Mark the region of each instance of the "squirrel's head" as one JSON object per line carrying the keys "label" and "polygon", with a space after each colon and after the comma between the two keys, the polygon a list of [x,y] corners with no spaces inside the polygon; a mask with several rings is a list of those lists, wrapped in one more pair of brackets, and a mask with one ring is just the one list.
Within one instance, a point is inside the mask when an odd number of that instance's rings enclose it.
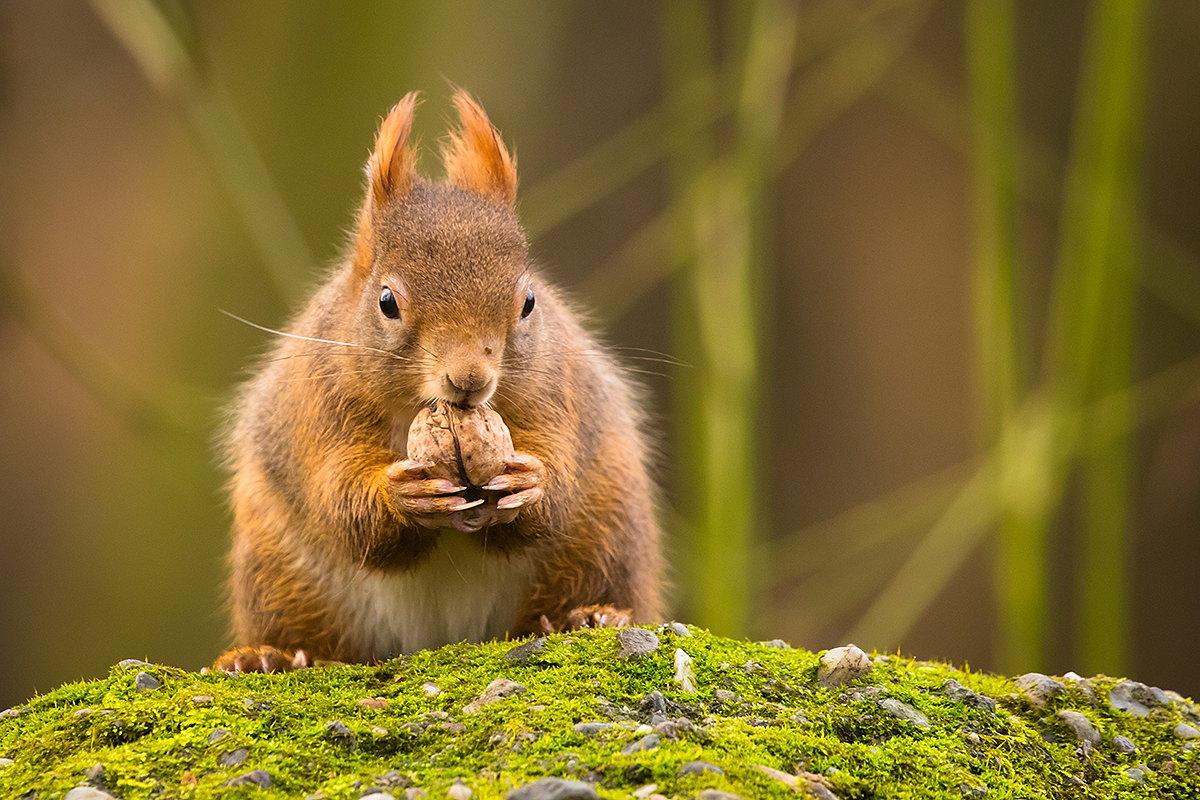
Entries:
{"label": "squirrel's head", "polygon": [[448,177],[443,181],[430,181],[417,174],[414,150],[409,140],[416,97],[412,92],[395,106],[380,126],[374,150],[367,163],[367,192],[357,227],[351,285],[355,294],[354,327],[359,343],[397,354],[394,364],[397,383],[423,403],[441,399],[469,407],[487,402],[496,390],[507,359],[517,358],[541,324],[534,300],[537,288],[529,268],[527,241],[514,209],[517,184],[515,164],[481,107],[461,88],[453,95],[461,126],[450,134],[441,151]]}

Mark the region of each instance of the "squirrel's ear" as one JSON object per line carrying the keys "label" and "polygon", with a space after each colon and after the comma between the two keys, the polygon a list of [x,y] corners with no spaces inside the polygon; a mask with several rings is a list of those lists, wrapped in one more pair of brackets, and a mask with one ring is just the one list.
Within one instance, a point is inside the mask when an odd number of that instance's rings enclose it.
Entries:
{"label": "squirrel's ear", "polygon": [[410,92],[396,104],[381,124],[376,139],[375,147],[367,163],[367,171],[372,201],[375,207],[382,206],[387,200],[405,197],[411,189],[416,174],[414,151],[408,143],[417,96],[417,92]]}
{"label": "squirrel's ear", "polygon": [[464,90],[457,88],[452,99],[459,115],[461,129],[450,133],[442,149],[442,154],[448,177],[452,184],[486,197],[499,200],[509,205],[515,204],[517,188],[516,164],[502,143],[499,133],[490,122],[480,105]]}

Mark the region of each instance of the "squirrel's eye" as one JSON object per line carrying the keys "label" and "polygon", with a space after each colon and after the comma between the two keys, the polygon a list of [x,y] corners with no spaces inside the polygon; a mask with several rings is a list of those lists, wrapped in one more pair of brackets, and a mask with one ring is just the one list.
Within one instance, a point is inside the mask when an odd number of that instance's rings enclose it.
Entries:
{"label": "squirrel's eye", "polygon": [[[385,286],[382,290],[379,302],[382,313],[387,317],[391,319],[398,319],[400,316],[400,310],[391,289]],[[526,305],[531,305],[528,301]]]}
{"label": "squirrel's eye", "polygon": [[534,309],[535,299],[532,289],[530,289],[527,294],[521,314],[522,319],[528,317]]}

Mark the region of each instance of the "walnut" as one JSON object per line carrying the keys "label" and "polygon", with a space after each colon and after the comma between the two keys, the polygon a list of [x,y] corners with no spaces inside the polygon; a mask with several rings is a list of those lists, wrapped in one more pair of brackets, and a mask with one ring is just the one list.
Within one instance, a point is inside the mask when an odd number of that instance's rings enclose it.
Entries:
{"label": "walnut", "polygon": [[487,407],[461,408],[442,401],[421,410],[413,420],[408,433],[408,458],[415,461],[434,463],[427,471],[430,477],[448,479],[467,486],[480,487],[506,470],[506,462],[514,453],[510,433],[499,414]]}

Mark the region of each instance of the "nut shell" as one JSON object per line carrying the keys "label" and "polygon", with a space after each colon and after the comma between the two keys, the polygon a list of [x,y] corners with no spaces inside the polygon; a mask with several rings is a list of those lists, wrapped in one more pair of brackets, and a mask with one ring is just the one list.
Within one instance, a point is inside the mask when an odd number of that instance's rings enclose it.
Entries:
{"label": "nut shell", "polygon": [[487,407],[461,408],[442,401],[420,411],[413,420],[408,433],[408,458],[415,461],[430,462],[435,465],[427,470],[430,477],[448,479],[471,487],[480,487],[506,470],[506,462],[514,453],[510,432],[498,413]]}

